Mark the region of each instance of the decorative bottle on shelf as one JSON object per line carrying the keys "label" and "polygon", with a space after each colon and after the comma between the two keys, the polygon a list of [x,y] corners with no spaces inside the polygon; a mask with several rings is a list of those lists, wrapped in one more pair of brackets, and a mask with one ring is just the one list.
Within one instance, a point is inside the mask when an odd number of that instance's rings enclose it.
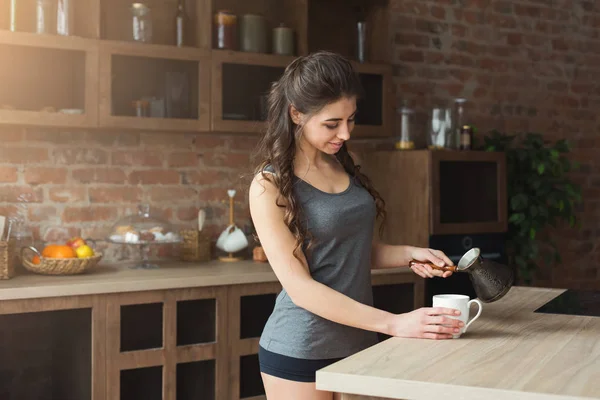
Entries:
{"label": "decorative bottle on shelf", "polygon": [[15,32],[17,31],[17,1],[19,0],[11,0],[10,5],[10,31]]}
{"label": "decorative bottle on shelf", "polygon": [[51,33],[50,18],[50,14],[52,3],[48,0],[36,0],[36,33],[40,34],[44,34]]}
{"label": "decorative bottle on shelf", "polygon": [[184,3],[184,0],[179,0],[178,3],[177,10],[175,18],[175,43],[177,47],[181,47],[187,44],[186,32],[188,21]]}
{"label": "decorative bottle on shelf", "polygon": [[472,149],[473,139],[473,128],[469,125],[464,124],[460,129],[460,150],[470,150]]}
{"label": "decorative bottle on shelf", "polygon": [[134,3],[131,5],[133,34],[132,36],[134,41],[148,43],[152,43],[152,20],[151,9],[146,5],[142,3]]}
{"label": "decorative bottle on shelf", "polygon": [[71,31],[73,28],[73,12],[71,2],[70,0],[58,0],[57,7],[57,34],[67,36],[73,33]]}
{"label": "decorative bottle on shelf", "polygon": [[451,148],[457,150],[462,150],[462,129],[466,122],[466,118],[465,111],[467,100],[463,98],[456,98],[454,101],[454,125],[451,139],[449,142]]}

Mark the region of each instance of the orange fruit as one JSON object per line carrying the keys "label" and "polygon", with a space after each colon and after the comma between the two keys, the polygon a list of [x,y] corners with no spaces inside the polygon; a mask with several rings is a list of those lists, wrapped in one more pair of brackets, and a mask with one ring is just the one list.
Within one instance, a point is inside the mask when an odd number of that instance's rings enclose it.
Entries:
{"label": "orange fruit", "polygon": [[72,247],[65,245],[47,245],[42,252],[42,257],[53,258],[76,258],[77,256],[76,252]]}
{"label": "orange fruit", "polygon": [[36,265],[41,263],[41,261],[39,256],[35,255],[32,259],[32,263]]}

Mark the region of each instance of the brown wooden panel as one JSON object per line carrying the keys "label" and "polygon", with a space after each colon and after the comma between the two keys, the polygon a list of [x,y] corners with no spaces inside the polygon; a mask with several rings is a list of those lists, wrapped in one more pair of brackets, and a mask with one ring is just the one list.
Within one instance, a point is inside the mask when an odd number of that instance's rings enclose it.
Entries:
{"label": "brown wooden panel", "polygon": [[[500,152],[466,151],[432,151],[431,153],[431,211],[430,224],[431,234],[456,234],[479,233],[487,233],[506,232],[508,225],[506,191],[506,163],[505,154]],[[485,161],[497,163],[498,169],[497,191],[498,195],[498,222],[449,223],[442,224],[440,221],[440,181],[438,165],[440,161]]]}
{"label": "brown wooden panel", "polygon": [[[423,247],[428,246],[429,234],[430,191],[429,178],[429,152],[418,150],[416,151],[378,151],[361,154],[363,171],[372,181],[375,188],[380,194],[386,203],[387,216],[382,241],[391,244],[413,245]],[[378,238],[378,226],[375,231]]]}

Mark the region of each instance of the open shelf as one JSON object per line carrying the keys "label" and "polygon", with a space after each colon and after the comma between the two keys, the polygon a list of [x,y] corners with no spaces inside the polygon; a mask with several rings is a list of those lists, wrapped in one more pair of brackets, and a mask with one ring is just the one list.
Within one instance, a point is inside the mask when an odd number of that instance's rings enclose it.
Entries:
{"label": "open shelf", "polygon": [[206,400],[215,400],[215,381],[216,377],[215,370],[216,365],[215,360],[205,360],[205,361],[182,363],[177,364],[176,371],[176,400],[195,400],[199,399]]}
{"label": "open shelf", "polygon": [[[75,36],[89,38],[99,38],[99,0],[78,0],[70,2],[70,36]],[[36,5],[35,1],[28,1],[18,0],[17,3],[15,26],[17,32],[21,32],[36,33]],[[57,2],[54,0],[48,10],[49,19],[46,26],[47,34],[35,34],[38,36],[45,36],[49,38],[57,37],[56,30]],[[0,29],[9,30],[11,27],[11,19],[10,0],[0,0]]]}
{"label": "open shelf", "polygon": [[213,131],[254,132],[261,132],[265,129],[266,109],[266,98],[272,83],[282,75],[287,65],[292,61],[294,57],[255,54],[225,51],[213,51],[212,90],[212,101],[211,114]]}
{"label": "open shelf", "polygon": [[47,400],[57,399],[74,400],[92,400],[92,357],[91,308],[83,309],[37,312],[17,314],[0,315],[0,379],[0,399],[24,399]]}
{"label": "open shelf", "polygon": [[[221,10],[227,10],[237,16],[237,29],[239,37],[241,18],[246,14],[258,14],[265,17],[267,26],[267,43],[268,53],[272,53],[272,31],[282,23],[294,30],[295,42],[295,55],[306,55],[308,50],[306,41],[307,33],[307,0],[256,0],[250,1],[228,0],[212,0],[212,9],[213,15]],[[213,37],[212,46],[216,49],[214,35],[214,21],[213,24],[213,29],[212,33]],[[240,50],[238,38],[238,46],[234,50]]]}
{"label": "open shelf", "polygon": [[[134,43],[107,42],[101,44],[101,77],[100,127],[139,128],[178,131],[208,131],[210,93],[209,80],[210,66],[208,53],[197,49],[157,45],[146,45]],[[133,102],[139,100],[147,101],[146,116],[137,116]]]}
{"label": "open shelf", "polygon": [[93,127],[97,122],[97,111],[96,104],[97,92],[92,82],[97,81],[97,70],[98,56],[97,47],[90,46],[90,40],[77,38],[63,37],[51,40],[44,36],[26,33],[0,32],[0,63],[3,67],[0,71],[0,120],[2,124],[16,124],[29,125]]}
{"label": "open shelf", "polygon": [[[389,62],[391,45],[388,35],[389,12],[388,7],[389,0],[313,0],[309,2],[308,21],[308,48],[309,52],[324,50],[334,51],[353,60],[357,60],[357,21],[362,20],[367,22],[367,63]],[[331,19],[335,16],[335,20]]]}
{"label": "open shelf", "polygon": [[121,352],[159,348],[163,348],[163,303],[151,303],[147,304],[121,305]]}
{"label": "open shelf", "polygon": [[155,367],[150,367],[126,370],[120,371],[120,400],[137,400],[141,399],[148,400],[162,400],[163,384],[163,366],[157,366]]}
{"label": "open shelf", "polygon": [[[121,0],[102,0],[101,18],[102,22],[102,39],[133,42],[133,16],[130,8],[132,2],[125,2]],[[177,0],[166,1],[162,0],[147,0],[142,2],[150,8],[152,23],[152,44],[176,46],[176,32],[175,17],[177,10]],[[210,30],[205,27],[210,20],[204,16],[206,12],[203,0],[185,0],[184,4],[187,17],[187,25],[185,30],[184,47],[207,47],[208,40],[203,40],[200,36],[207,36]]]}

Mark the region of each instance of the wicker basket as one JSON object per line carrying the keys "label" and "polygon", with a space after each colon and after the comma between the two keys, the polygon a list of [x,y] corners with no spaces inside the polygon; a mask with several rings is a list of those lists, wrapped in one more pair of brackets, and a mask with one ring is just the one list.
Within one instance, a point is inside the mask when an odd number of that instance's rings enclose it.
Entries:
{"label": "wicker basket", "polygon": [[3,280],[10,279],[15,275],[14,252],[14,241],[0,241],[0,279]]}
{"label": "wicker basket", "polygon": [[[102,258],[102,253],[97,252],[94,256],[86,258],[54,258],[42,257],[39,251],[33,247],[25,247],[21,249],[22,265],[31,272],[47,275],[67,275],[80,274],[96,266]],[[32,261],[33,255],[35,252],[40,258],[40,263],[35,265]]]}
{"label": "wicker basket", "polygon": [[203,232],[193,229],[179,231],[183,240],[181,252],[181,256],[183,261],[207,262],[211,260],[211,246],[210,237]]}

